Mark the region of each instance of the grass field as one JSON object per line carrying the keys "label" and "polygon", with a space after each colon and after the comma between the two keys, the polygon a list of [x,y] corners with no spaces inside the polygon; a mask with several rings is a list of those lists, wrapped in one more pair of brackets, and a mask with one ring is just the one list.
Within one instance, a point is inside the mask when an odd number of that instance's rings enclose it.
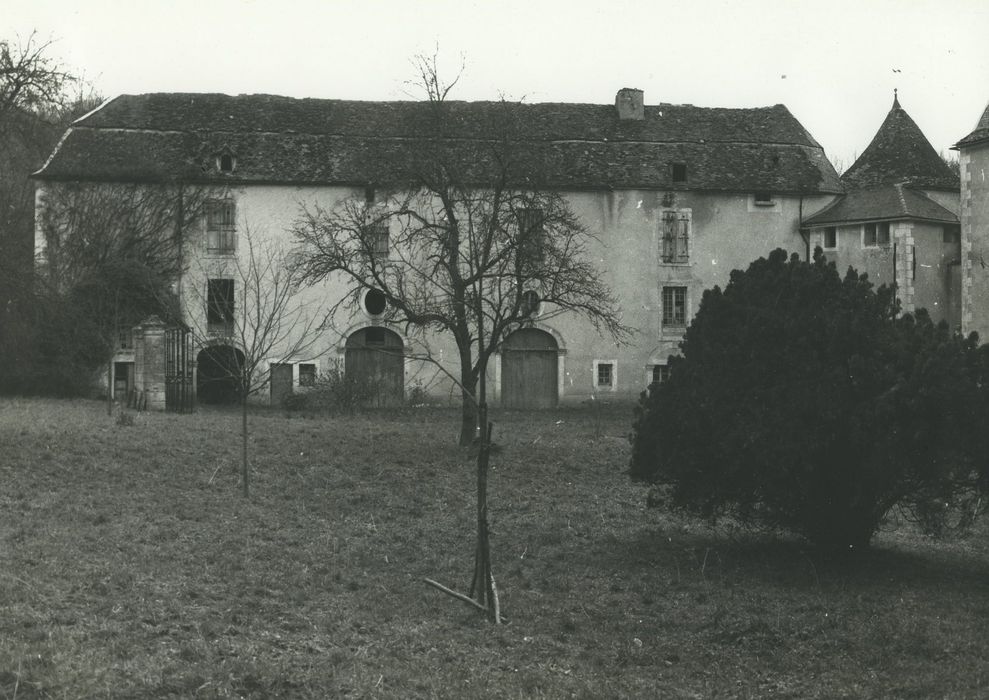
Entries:
{"label": "grass field", "polygon": [[965,540],[935,541],[893,526],[878,537],[872,552],[830,559],[795,542],[697,524],[645,506],[646,492],[626,477],[630,410],[494,414],[496,451],[490,480],[494,569],[508,626],[493,627],[474,611],[421,582],[427,576],[461,590],[470,581],[473,553],[473,476],[471,455],[453,445],[457,414],[436,410],[311,419],[271,412],[252,415],[252,496],[245,501],[238,492],[238,415],[208,410],[191,416],[139,414],[133,426],[119,426],[100,403],[0,399],[0,698],[335,697],[427,698],[814,697],[989,697],[989,539],[985,525]]}

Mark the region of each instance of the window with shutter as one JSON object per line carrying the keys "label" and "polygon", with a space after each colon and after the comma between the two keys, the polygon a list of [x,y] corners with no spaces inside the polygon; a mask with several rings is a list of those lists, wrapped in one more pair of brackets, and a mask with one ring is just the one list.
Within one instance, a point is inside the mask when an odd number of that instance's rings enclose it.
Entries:
{"label": "window with shutter", "polygon": [[684,264],[689,262],[690,212],[667,210],[662,214],[662,246],[661,257],[663,263],[672,264]]}

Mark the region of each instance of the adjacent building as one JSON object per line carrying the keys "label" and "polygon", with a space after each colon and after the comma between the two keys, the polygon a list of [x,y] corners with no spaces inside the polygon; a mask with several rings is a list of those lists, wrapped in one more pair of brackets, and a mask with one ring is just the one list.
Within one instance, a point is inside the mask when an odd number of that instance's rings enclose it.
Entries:
{"label": "adjacent building", "polygon": [[911,312],[925,307],[935,321],[945,321],[954,329],[962,329],[962,267],[959,211],[959,178],[943,160],[894,96],[893,105],[870,144],[841,178],[845,193],[828,206],[806,218],[803,223],[812,249],[818,245],[842,272],[852,266],[876,284],[895,284],[902,311]]}
{"label": "adjacent building", "polygon": [[[663,103],[646,105],[641,90],[622,89],[611,104],[522,104],[510,106],[516,131],[540,166],[540,186],[561,192],[595,238],[590,253],[621,302],[622,321],[638,331],[630,345],[617,345],[576,316],[547,314],[507,339],[490,372],[494,400],[513,407],[556,406],[559,402],[636,397],[652,381],[661,380],[706,287],[727,284],[730,272],[779,247],[807,256],[818,243],[839,252],[839,263],[863,261],[881,282],[904,278],[916,263],[948,267],[947,255],[916,254],[917,241],[958,223],[952,212],[951,177],[924,160],[909,181],[872,173],[887,152],[899,147],[913,124],[896,104],[881,132],[893,132],[892,144],[867,151],[842,182],[815,140],[783,105],[748,109],[707,108]],[[388,163],[407,156],[429,117],[427,103],[294,99],[267,95],[149,94],[118,96],[74,123],[37,177],[39,210],[45,206],[47,192],[65,182],[189,184],[223,188],[185,242],[191,272],[180,282],[189,318],[222,325],[227,315],[215,311],[242,303],[231,268],[243,254],[243,237],[248,229],[275,241],[286,239],[303,206],[332,207],[371,188],[391,186]],[[454,388],[432,369],[410,359],[390,360],[421,341],[390,325],[371,294],[329,320],[314,358],[271,353],[273,393],[280,396],[332,368],[383,375],[399,396],[419,383],[433,396],[457,398]],[[501,102],[451,102],[452,128],[444,136],[451,148],[488,137]],[[123,348],[115,387],[148,392],[149,377],[128,367],[135,353]],[[344,287],[332,283],[306,292],[328,307],[340,298]],[[914,303],[942,281],[911,278]],[[452,342],[436,336],[429,345],[442,356],[456,358]],[[191,352],[201,379],[211,371],[200,346]],[[856,254],[840,257],[854,234]],[[893,165],[911,170],[915,164],[893,159]],[[36,237],[38,253],[44,255],[44,236]],[[939,306],[950,307],[949,297],[937,297]]]}
{"label": "adjacent building", "polygon": [[961,327],[964,333],[977,332],[984,343],[989,339],[989,244],[989,183],[986,178],[989,167],[989,106],[987,106],[973,131],[960,140],[954,147],[959,153],[961,184],[961,217],[962,317]]}

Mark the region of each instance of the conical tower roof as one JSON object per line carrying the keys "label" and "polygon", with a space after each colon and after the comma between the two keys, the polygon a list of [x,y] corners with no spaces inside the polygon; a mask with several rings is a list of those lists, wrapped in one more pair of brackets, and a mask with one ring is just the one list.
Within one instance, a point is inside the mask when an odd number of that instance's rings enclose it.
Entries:
{"label": "conical tower roof", "polygon": [[988,104],[975,129],[969,134],[958,142],[953,148],[958,148],[971,145],[989,140],[989,106]]}
{"label": "conical tower roof", "polygon": [[870,187],[882,184],[905,183],[916,187],[957,191],[960,187],[959,178],[942,159],[914,121],[900,105],[895,94],[892,108],[870,144],[856,161],[840,178],[848,188]]}

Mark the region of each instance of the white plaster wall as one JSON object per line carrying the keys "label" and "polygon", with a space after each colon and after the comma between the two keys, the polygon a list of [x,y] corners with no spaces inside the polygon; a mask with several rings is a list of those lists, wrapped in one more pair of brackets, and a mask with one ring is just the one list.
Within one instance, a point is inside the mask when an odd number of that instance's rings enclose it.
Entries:
{"label": "white plaster wall", "polygon": [[[798,230],[800,218],[826,205],[833,197],[777,196],[774,206],[754,206],[752,194],[677,193],[671,207],[664,206],[664,193],[653,191],[625,191],[617,192],[571,192],[564,195],[595,237],[588,250],[621,303],[623,323],[638,330],[628,345],[618,345],[609,337],[601,337],[589,322],[572,314],[559,314],[545,307],[536,325],[560,338],[560,400],[581,401],[594,396],[593,369],[595,359],[616,361],[617,386],[603,399],[634,399],[646,386],[647,368],[676,352],[683,331],[661,328],[663,285],[687,286],[689,317],[697,312],[704,288],[727,284],[731,270],[744,267],[778,246],[805,257],[805,243]],[[337,187],[249,186],[230,190],[237,203],[239,255],[245,253],[240,236],[249,229],[255,237],[289,247],[294,245],[290,229],[304,205],[331,208],[348,196],[363,196],[363,189]],[[206,276],[221,277],[224,260],[205,257],[205,226],[201,226],[189,238],[189,272],[180,284],[192,325],[205,328]],[[352,332],[373,322],[359,306],[347,306],[326,324],[314,349],[319,372],[342,364],[346,338]],[[668,265],[661,262],[661,216],[666,207],[690,211],[692,217],[689,265]],[[414,359],[406,363],[407,388],[420,381],[433,397],[456,404],[460,397],[454,384],[433,366]],[[328,309],[342,297],[346,287],[337,279],[302,291],[300,297],[317,308]],[[457,347],[447,335],[433,335],[423,340],[451,373],[458,375]],[[499,399],[497,357],[489,369],[492,398]],[[421,338],[405,335],[405,328],[394,328],[413,350],[422,350]],[[276,353],[270,361],[314,361],[307,357],[290,357]]]}

